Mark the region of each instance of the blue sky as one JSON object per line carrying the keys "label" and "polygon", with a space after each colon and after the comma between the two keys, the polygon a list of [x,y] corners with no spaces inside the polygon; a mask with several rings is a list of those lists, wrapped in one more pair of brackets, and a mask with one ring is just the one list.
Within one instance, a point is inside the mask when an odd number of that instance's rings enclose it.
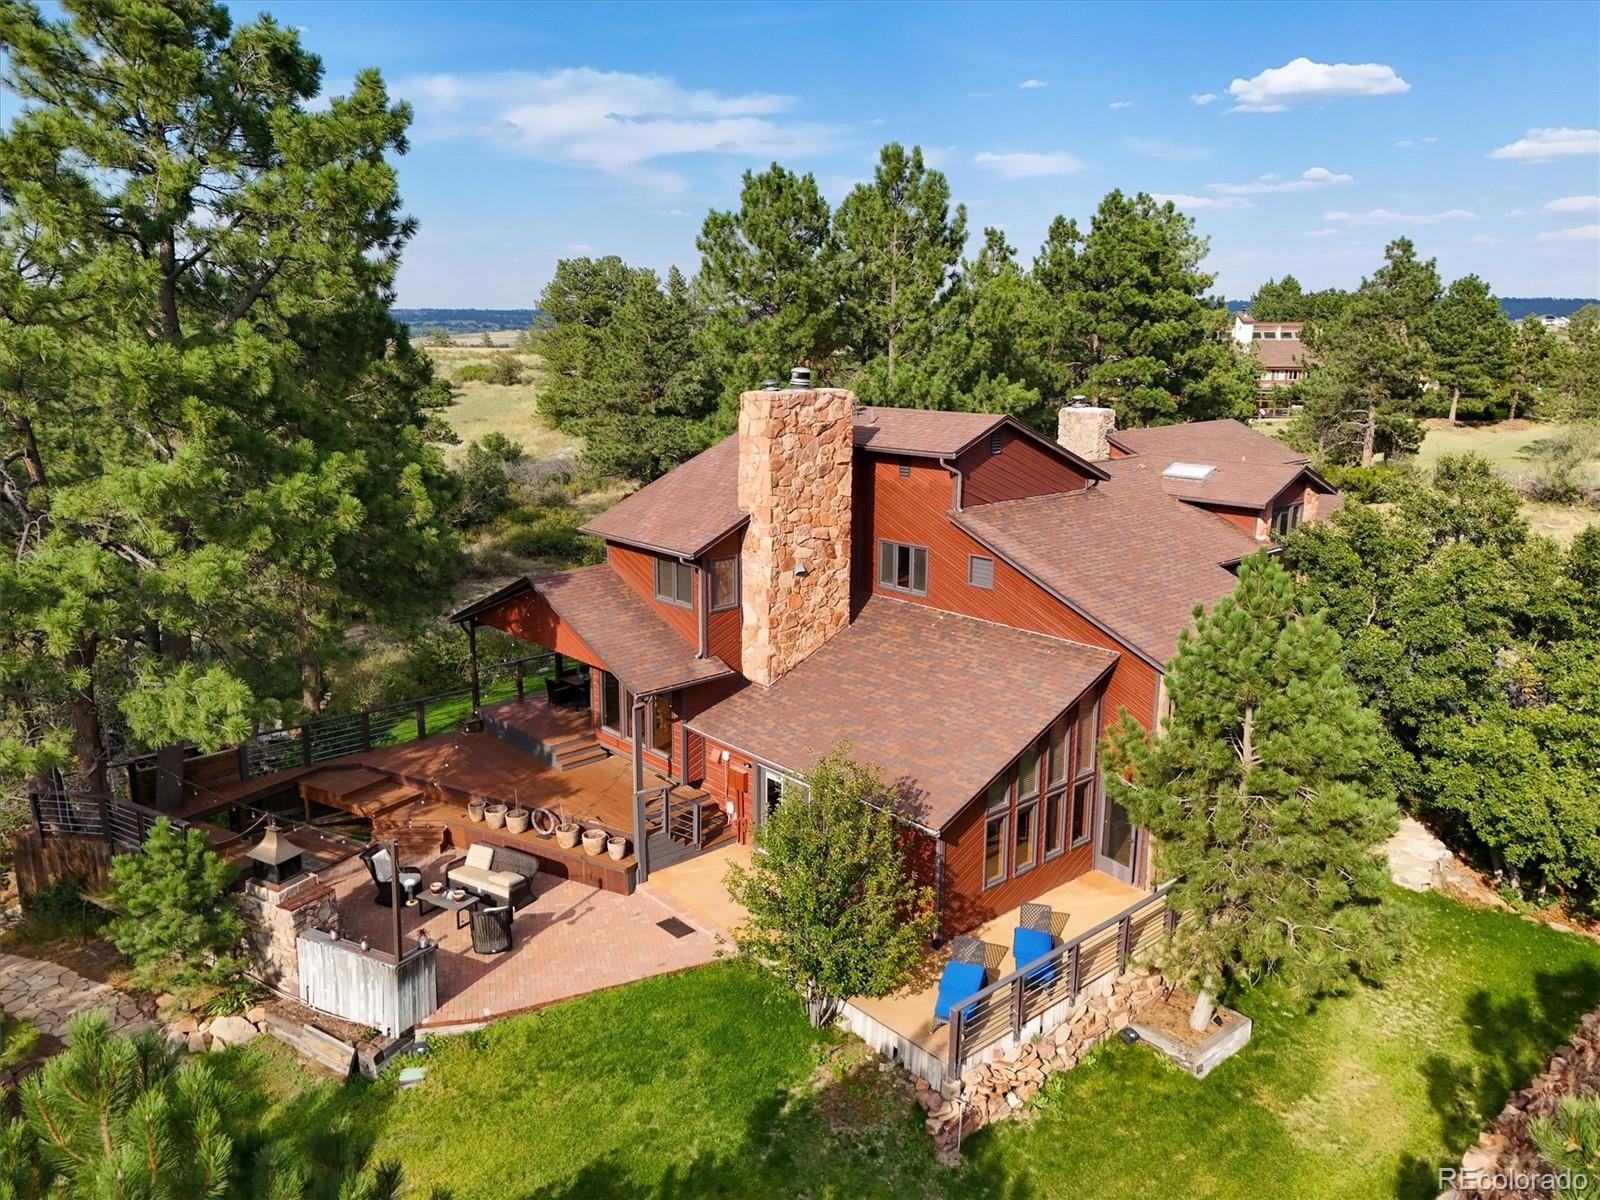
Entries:
{"label": "blue sky", "polygon": [[[708,208],[736,204],[740,173],[773,161],[814,174],[832,202],[870,173],[878,147],[888,139],[921,145],[968,206],[972,234],[996,224],[1030,257],[1055,212],[1086,219],[1111,187],[1174,196],[1211,239],[1210,268],[1229,297],[1247,296],[1262,279],[1293,271],[1307,286],[1352,285],[1375,265],[1388,238],[1407,233],[1448,277],[1477,271],[1503,295],[1600,295],[1600,4],[893,5],[620,5],[343,2],[266,4],[323,59],[332,90],[369,64],[417,108],[411,151],[399,164],[406,207],[421,223],[399,279],[403,306],[531,306],[561,256],[614,253],[637,265],[695,267],[694,237]],[[241,18],[263,6],[233,5]]]}

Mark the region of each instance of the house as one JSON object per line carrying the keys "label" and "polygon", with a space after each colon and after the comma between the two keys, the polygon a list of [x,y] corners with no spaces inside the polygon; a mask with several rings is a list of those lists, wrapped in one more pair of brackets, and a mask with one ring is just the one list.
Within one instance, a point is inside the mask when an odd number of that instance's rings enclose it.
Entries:
{"label": "house", "polygon": [[694,825],[746,841],[780,805],[795,802],[810,764],[841,741],[891,783],[919,875],[933,890],[944,936],[964,931],[1093,869],[1140,887],[1150,884],[1149,840],[1103,792],[1096,745],[1121,711],[1151,729],[1163,712],[1163,672],[1196,603],[1211,605],[1235,587],[1235,565],[1292,524],[1324,513],[1339,497],[1298,455],[1232,421],[1117,432],[1110,409],[1064,407],[1055,442],[1005,415],[858,407],[849,391],[810,388],[799,370],[795,385],[743,394],[737,432],[616,505],[584,527],[607,543],[605,563],[517,580],[454,615],[469,630],[492,626],[589,666],[588,719],[597,745],[633,762],[638,881],[648,878],[659,841],[644,807],[646,771],[697,798]]}
{"label": "house", "polygon": [[1238,313],[1232,327],[1232,339],[1244,350],[1253,351],[1259,364],[1258,390],[1263,397],[1274,390],[1299,381],[1309,365],[1315,362],[1302,342],[1303,322],[1259,322],[1248,313]]}

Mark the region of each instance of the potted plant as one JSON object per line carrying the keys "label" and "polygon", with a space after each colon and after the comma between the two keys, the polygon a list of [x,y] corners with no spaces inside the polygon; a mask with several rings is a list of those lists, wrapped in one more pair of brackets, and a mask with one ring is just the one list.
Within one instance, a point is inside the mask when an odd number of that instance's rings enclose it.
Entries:
{"label": "potted plant", "polygon": [[517,804],[507,811],[505,818],[505,827],[508,832],[522,834],[529,828],[530,818],[530,811]]}
{"label": "potted plant", "polygon": [[482,822],[484,819],[486,802],[480,799],[469,800],[468,809],[469,819],[474,822]]}
{"label": "potted plant", "polygon": [[556,828],[555,834],[558,846],[569,850],[575,848],[578,842],[580,831],[578,824],[569,817],[563,809],[560,815],[560,822]]}
{"label": "potted plant", "polygon": [[621,835],[612,835],[607,840],[606,845],[607,853],[612,860],[620,861],[626,856],[628,843],[626,838]]}
{"label": "potted plant", "polygon": [[598,856],[604,848],[608,834],[603,828],[595,827],[584,830],[582,837],[584,852],[592,856]]}
{"label": "potted plant", "polygon": [[503,803],[488,804],[485,810],[485,821],[490,828],[497,829],[503,828],[506,822],[507,806]]}

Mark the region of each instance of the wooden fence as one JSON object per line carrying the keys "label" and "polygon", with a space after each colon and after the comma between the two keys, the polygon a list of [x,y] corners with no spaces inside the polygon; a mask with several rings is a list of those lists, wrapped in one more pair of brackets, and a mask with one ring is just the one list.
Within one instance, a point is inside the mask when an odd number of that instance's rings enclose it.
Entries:
{"label": "wooden fence", "polygon": [[1134,957],[1153,947],[1173,926],[1176,913],[1167,905],[1166,895],[1173,885],[1169,881],[1135,904],[985,987],[969,1000],[951,1008],[947,1079],[959,1076],[964,1063],[989,1046],[1009,1036],[1019,1042],[1027,1033],[1044,1031],[1062,1020],[1082,991],[1104,977],[1120,975]]}
{"label": "wooden fence", "polygon": [[[452,729],[469,708],[474,689],[467,686],[354,712],[323,717],[279,729],[258,731],[236,748],[240,780],[322,761],[374,748],[399,744]],[[555,671],[558,655],[547,653],[491,664],[480,669],[479,694],[491,690],[497,680],[507,692],[522,698],[531,682],[542,687],[544,678]]]}
{"label": "wooden fence", "polygon": [[300,1001],[306,1006],[395,1036],[413,1027],[437,1009],[436,945],[415,948],[405,953],[397,962],[393,955],[347,942],[321,930],[308,930],[297,939]]}

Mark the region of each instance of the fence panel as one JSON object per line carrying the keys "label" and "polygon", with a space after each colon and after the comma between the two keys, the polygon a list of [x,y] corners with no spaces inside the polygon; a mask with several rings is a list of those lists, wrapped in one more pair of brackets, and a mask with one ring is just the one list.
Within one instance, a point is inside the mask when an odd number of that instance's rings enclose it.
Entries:
{"label": "fence panel", "polygon": [[398,964],[389,956],[340,940],[323,931],[309,930],[297,939],[300,1000],[308,1006],[352,1022],[368,1025],[392,1037],[413,1026],[437,1009],[436,946],[411,950]]}

